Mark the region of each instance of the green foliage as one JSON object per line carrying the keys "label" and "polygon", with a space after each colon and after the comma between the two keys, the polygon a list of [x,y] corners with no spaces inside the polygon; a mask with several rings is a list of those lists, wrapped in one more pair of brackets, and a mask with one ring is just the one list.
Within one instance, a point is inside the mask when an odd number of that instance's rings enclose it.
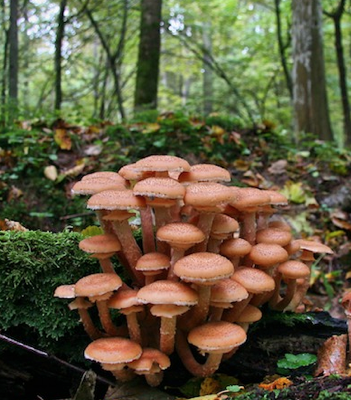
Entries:
{"label": "green foliage", "polygon": [[351,396],[350,390],[348,393],[338,393],[334,391],[323,390],[317,395],[319,396],[315,399],[318,400],[350,400]]}
{"label": "green foliage", "polygon": [[316,362],[317,360],[317,356],[313,354],[307,353],[303,353],[295,355],[293,354],[287,353],[283,359],[279,360],[278,360],[277,364],[278,368],[278,372],[282,374],[289,374],[292,370],[296,370],[302,367],[310,366]]}
{"label": "green foliage", "polygon": [[75,345],[83,346],[87,338],[80,324],[78,314],[69,310],[67,301],[53,297],[55,288],[60,285],[74,283],[83,276],[99,271],[98,261],[89,257],[77,247],[82,235],[71,232],[54,233],[35,231],[20,232],[10,231],[0,231],[0,273],[2,281],[0,295],[0,329],[4,332],[15,332],[24,336],[26,340],[44,349],[53,350],[57,353],[67,351],[71,357],[75,354],[79,357],[81,353],[74,349]]}

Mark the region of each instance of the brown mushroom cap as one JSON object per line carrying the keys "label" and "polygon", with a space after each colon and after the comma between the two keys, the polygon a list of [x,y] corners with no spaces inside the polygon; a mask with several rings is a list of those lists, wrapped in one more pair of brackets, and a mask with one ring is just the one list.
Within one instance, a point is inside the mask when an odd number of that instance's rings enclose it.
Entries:
{"label": "brown mushroom cap", "polygon": [[139,171],[149,171],[162,172],[166,171],[181,172],[190,170],[190,166],[187,161],[179,157],[167,155],[152,155],[139,160],[133,165],[134,170]]}
{"label": "brown mushroom cap", "polygon": [[150,309],[151,314],[158,317],[172,318],[183,314],[189,310],[191,308],[188,306],[181,306],[173,304],[156,304],[158,305],[153,305]]}
{"label": "brown mushroom cap", "polygon": [[67,298],[69,299],[74,298],[76,297],[75,292],[75,285],[73,284],[69,285],[61,285],[56,288],[54,293],[54,297],[63,298]]}
{"label": "brown mushroom cap", "polygon": [[111,308],[117,309],[128,308],[136,305],[139,304],[137,298],[137,293],[139,293],[135,290],[130,289],[126,289],[124,290],[120,290],[115,293],[109,298],[108,303],[108,307]]}
{"label": "brown mushroom cap", "polygon": [[119,183],[125,186],[126,185],[126,181],[119,173],[111,171],[99,171],[97,172],[91,173],[84,176],[83,175],[82,181],[94,179],[109,179]]}
{"label": "brown mushroom cap", "polygon": [[229,278],[224,279],[212,286],[211,291],[211,302],[214,306],[217,303],[226,303],[237,302],[248,298],[249,294],[245,288],[239,283]]}
{"label": "brown mushroom cap", "polygon": [[205,235],[200,229],[193,225],[189,223],[177,222],[173,222],[175,223],[170,223],[163,226],[157,230],[157,238],[158,240],[167,242],[171,247],[178,249],[182,249],[186,250],[195,244],[201,242],[205,239]]}
{"label": "brown mushroom cap", "polygon": [[281,246],[287,246],[290,242],[292,239],[292,235],[290,231],[278,229],[279,228],[266,228],[264,229],[258,230],[256,233],[256,239],[257,243],[264,243],[277,244]]}
{"label": "brown mushroom cap", "polygon": [[250,304],[248,304],[238,317],[235,322],[242,323],[250,323],[258,321],[262,318],[262,311],[257,307]]}
{"label": "brown mushroom cap", "polygon": [[117,252],[121,250],[121,245],[119,240],[116,235],[110,234],[100,234],[102,235],[97,235],[89,237],[84,239],[79,242],[79,248],[84,251],[88,253],[112,253]]}
{"label": "brown mushroom cap", "polygon": [[215,207],[222,203],[228,203],[234,199],[234,193],[231,188],[214,182],[205,182],[203,183],[195,183],[191,184],[186,187],[186,192],[184,198],[184,202],[186,205],[190,205],[198,209],[205,209],[208,207]]}
{"label": "brown mushroom cap", "polygon": [[305,264],[297,260],[290,260],[281,264],[277,267],[277,271],[281,273],[283,277],[283,278],[294,279],[307,278],[310,274],[310,268]]}
{"label": "brown mushroom cap", "polygon": [[163,280],[159,280],[145,286],[138,291],[138,302],[145,304],[170,304],[191,306],[196,304],[198,300],[198,296],[197,292],[193,289],[182,283],[173,281]]}
{"label": "brown mushroom cap", "polygon": [[148,373],[146,372],[152,371],[153,366],[156,364],[160,370],[164,370],[170,367],[171,363],[169,357],[165,354],[157,349],[151,348],[144,348],[142,354],[140,358],[128,364],[128,367],[133,369],[136,373],[143,374]]}
{"label": "brown mushroom cap", "polygon": [[91,178],[82,180],[75,183],[71,189],[73,194],[84,195],[91,195],[107,190],[125,190],[125,185],[112,179],[106,178]]}
{"label": "brown mushroom cap", "polygon": [[84,277],[77,281],[75,285],[75,292],[76,296],[91,297],[102,295],[106,293],[111,292],[117,289],[122,286],[122,282],[121,278],[117,275],[113,273],[96,273]]}
{"label": "brown mushroom cap", "polygon": [[234,270],[233,264],[226,258],[218,254],[206,252],[200,252],[196,253],[193,253],[182,258],[175,263],[174,268],[174,273],[184,281],[207,285],[208,284],[212,285],[222,279],[230,277],[233,274]]}
{"label": "brown mushroom cap", "polygon": [[197,164],[192,166],[191,166],[189,171],[183,172],[179,175],[178,180],[183,183],[192,182],[230,182],[231,179],[229,171],[219,166],[211,164]]}
{"label": "brown mushroom cap", "polygon": [[286,261],[289,257],[287,251],[282,247],[276,244],[259,243],[253,246],[249,254],[250,259],[256,264],[263,268],[267,268],[277,263],[281,263]]}
{"label": "brown mushroom cap", "polygon": [[294,240],[294,243],[299,245],[301,249],[309,251],[313,253],[320,253],[333,254],[333,252],[331,248],[321,243],[314,241],[302,239],[298,239]]}
{"label": "brown mushroom cap", "polygon": [[262,205],[268,204],[270,201],[270,195],[263,190],[258,189],[254,188],[237,188],[236,193],[236,199],[230,204],[240,211],[254,209]]}
{"label": "brown mushroom cap", "polygon": [[118,209],[123,210],[137,209],[146,207],[145,200],[139,196],[135,196],[132,190],[127,189],[125,190],[109,190],[98,193],[94,195],[88,200],[87,205],[89,209],[97,210],[101,209],[110,210],[114,210]]}
{"label": "brown mushroom cap", "polygon": [[139,258],[136,264],[136,270],[141,271],[146,275],[149,273],[153,274],[156,272],[160,272],[169,268],[170,266],[170,258],[166,255],[162,253],[156,252],[151,252],[145,254]]}
{"label": "brown mushroom cap", "polygon": [[237,221],[233,218],[227,215],[223,214],[217,214],[214,218],[211,229],[211,235],[212,237],[221,239],[226,238],[229,234],[233,233],[239,229],[239,225]]}
{"label": "brown mushroom cap", "polygon": [[255,268],[246,267],[242,267],[235,271],[231,278],[239,283],[244,286],[247,291],[254,294],[257,294],[274,290],[275,286],[275,282],[273,278],[263,271]]}
{"label": "brown mushroom cap", "polygon": [[196,327],[189,332],[188,337],[188,341],[203,352],[210,353],[226,353],[230,351],[234,348],[240,345],[246,341],[246,333],[240,326],[224,321],[213,321]]}
{"label": "brown mushroom cap", "polygon": [[135,195],[170,199],[183,199],[185,192],[185,187],[177,181],[171,178],[163,177],[151,177],[140,181],[135,184],[133,191]]}
{"label": "brown mushroom cap", "polygon": [[142,353],[142,349],[140,345],[128,339],[124,338],[114,337],[104,338],[98,339],[89,344],[85,350],[84,354],[85,358],[102,363],[115,364],[128,363],[139,358]]}
{"label": "brown mushroom cap", "polygon": [[220,253],[227,257],[231,258],[234,257],[242,257],[246,255],[251,251],[252,247],[252,246],[249,242],[244,239],[240,238],[236,238],[234,239],[230,239],[226,240],[221,244],[220,249]]}

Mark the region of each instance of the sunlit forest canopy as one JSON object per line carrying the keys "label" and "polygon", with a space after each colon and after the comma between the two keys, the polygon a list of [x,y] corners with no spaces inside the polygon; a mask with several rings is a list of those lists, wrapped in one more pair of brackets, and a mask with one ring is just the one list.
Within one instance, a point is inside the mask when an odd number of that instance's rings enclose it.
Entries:
{"label": "sunlit forest canopy", "polygon": [[[340,144],[351,141],[351,127],[348,94],[349,88],[347,67],[350,63],[350,3],[345,0],[272,0],[254,1],[232,0],[189,1],[181,0],[96,0],[51,1],[43,0],[3,0],[0,7],[0,74],[1,122],[3,127],[15,120],[60,116],[71,121],[109,120],[115,122],[132,119],[139,110],[180,111],[190,115],[206,115],[217,113],[234,116],[248,126],[265,123],[280,130],[314,133],[320,139],[333,140]],[[148,27],[142,22],[153,21]]]}

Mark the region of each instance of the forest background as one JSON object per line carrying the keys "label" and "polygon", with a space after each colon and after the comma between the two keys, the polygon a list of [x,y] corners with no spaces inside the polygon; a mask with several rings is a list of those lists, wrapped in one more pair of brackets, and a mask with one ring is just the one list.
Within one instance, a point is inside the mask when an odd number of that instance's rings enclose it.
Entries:
{"label": "forest background", "polygon": [[287,135],[297,137],[299,132],[312,133],[322,140],[333,140],[340,146],[351,141],[348,70],[351,54],[350,2],[343,0],[268,0],[264,1],[218,0],[189,2],[184,0],[115,0],[109,1],[65,0],[57,1],[35,0],[2,0],[0,6],[0,72],[1,124],[3,128],[18,120],[48,119],[59,116],[77,124],[105,120],[120,122],[132,118],[136,111],[156,109],[160,112],[181,110],[189,115],[206,115],[217,113],[232,115],[248,127],[264,123]]}

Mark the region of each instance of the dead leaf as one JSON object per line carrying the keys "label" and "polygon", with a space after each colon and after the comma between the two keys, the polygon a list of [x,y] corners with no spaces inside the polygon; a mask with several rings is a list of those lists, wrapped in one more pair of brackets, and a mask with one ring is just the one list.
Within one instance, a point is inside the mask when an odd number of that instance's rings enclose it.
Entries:
{"label": "dead leaf", "polygon": [[233,142],[237,145],[241,145],[242,143],[241,138],[241,134],[237,132],[233,131],[231,133],[230,131],[229,138],[229,142]]}
{"label": "dead leaf", "polygon": [[250,162],[241,159],[237,159],[231,164],[239,171],[246,171],[250,168],[251,164]]}
{"label": "dead leaf", "polygon": [[92,144],[87,146],[84,148],[84,155],[89,156],[95,156],[100,155],[102,151],[102,146],[100,145],[96,145]]}
{"label": "dead leaf", "polygon": [[72,147],[72,141],[67,130],[65,129],[55,129],[54,139],[55,141],[62,150],[70,150]]}
{"label": "dead leaf", "polygon": [[259,387],[269,391],[272,391],[276,389],[280,390],[290,386],[294,383],[292,381],[285,377],[279,377],[272,382],[265,384],[267,383],[262,383],[258,385]]}
{"label": "dead leaf", "polygon": [[83,161],[82,163],[77,165],[74,167],[67,170],[62,173],[62,175],[71,177],[75,177],[81,174],[83,171],[85,167],[85,163]]}
{"label": "dead leaf", "polygon": [[18,231],[28,231],[28,229],[26,228],[20,223],[16,221],[12,221],[7,219],[5,219],[5,223],[7,228],[7,230]]}
{"label": "dead leaf", "polygon": [[56,167],[52,165],[51,165],[44,168],[44,176],[49,179],[49,180],[54,181],[56,180],[58,176],[58,172]]}
{"label": "dead leaf", "polygon": [[8,193],[7,200],[9,202],[15,199],[16,199],[20,198],[23,194],[23,191],[20,189],[14,186],[11,186],[11,188]]}
{"label": "dead leaf", "polygon": [[286,169],[288,164],[287,160],[283,159],[275,162],[268,168],[268,172],[275,175],[278,175],[286,173]]}
{"label": "dead leaf", "polygon": [[318,359],[318,364],[315,372],[315,376],[327,376],[333,374],[344,374],[346,367],[346,355],[347,335],[345,334],[343,335],[335,335],[327,339],[318,351],[317,355]]}

